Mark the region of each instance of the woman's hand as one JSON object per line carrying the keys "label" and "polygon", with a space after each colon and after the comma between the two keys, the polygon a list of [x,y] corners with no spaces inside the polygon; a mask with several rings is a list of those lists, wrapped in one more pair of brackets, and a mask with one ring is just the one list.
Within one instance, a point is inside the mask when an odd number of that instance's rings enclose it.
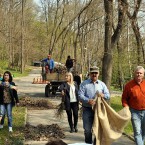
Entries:
{"label": "woman's hand", "polygon": [[61,93],[64,97],[65,94],[64,91],[62,89]]}
{"label": "woman's hand", "polygon": [[16,86],[10,85],[10,88],[13,89],[18,90],[18,88]]}

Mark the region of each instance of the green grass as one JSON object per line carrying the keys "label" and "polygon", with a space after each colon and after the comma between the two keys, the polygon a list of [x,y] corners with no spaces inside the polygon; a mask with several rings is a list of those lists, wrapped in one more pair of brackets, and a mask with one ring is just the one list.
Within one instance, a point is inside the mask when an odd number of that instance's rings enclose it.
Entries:
{"label": "green grass", "polygon": [[110,88],[111,91],[121,91],[121,88],[119,86],[115,85],[111,85]]}
{"label": "green grass", "polygon": [[[121,97],[119,96],[115,96],[117,97],[112,97],[111,100],[111,106],[116,112],[117,110],[117,112],[123,108],[122,105],[121,101]],[[125,127],[124,132],[129,135],[133,134],[133,131],[131,121],[129,121],[128,125]]]}
{"label": "green grass", "polygon": [[23,145],[24,135],[22,132],[22,131],[24,127],[25,119],[25,113],[26,113],[25,109],[26,111],[25,107],[14,107],[13,110],[13,133],[9,133],[8,128],[7,118],[6,116],[5,121],[4,128],[0,130],[0,145]]}
{"label": "green grass", "polygon": [[29,67],[30,68],[26,68],[24,72],[22,73],[19,71],[13,70],[9,70],[15,79],[15,77],[20,77],[27,76],[32,69]]}
{"label": "green grass", "polygon": [[19,77],[27,76],[32,69],[32,67],[31,66],[27,66],[22,74],[21,72],[14,69],[10,69],[6,67],[5,66],[2,70],[0,67],[0,73],[2,73],[2,74],[6,71],[10,71],[14,78]]}

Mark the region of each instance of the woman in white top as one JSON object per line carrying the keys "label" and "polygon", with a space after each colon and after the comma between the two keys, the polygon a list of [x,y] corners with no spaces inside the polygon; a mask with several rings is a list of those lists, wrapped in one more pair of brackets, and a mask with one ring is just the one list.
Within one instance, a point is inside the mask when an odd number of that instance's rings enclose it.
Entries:
{"label": "woman in white top", "polygon": [[73,80],[73,77],[72,73],[68,72],[67,74],[66,72],[66,82],[61,85],[60,88],[64,102],[67,115],[68,121],[70,128],[70,133],[74,132],[78,132],[77,126],[78,120],[78,112],[79,108],[78,93],[78,89],[77,82],[76,84]]}

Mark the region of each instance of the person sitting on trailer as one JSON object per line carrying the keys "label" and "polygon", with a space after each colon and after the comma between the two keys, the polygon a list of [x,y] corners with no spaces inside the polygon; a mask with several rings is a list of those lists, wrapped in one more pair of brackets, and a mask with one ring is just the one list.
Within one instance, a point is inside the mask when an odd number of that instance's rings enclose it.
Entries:
{"label": "person sitting on trailer", "polygon": [[54,65],[54,60],[52,59],[50,54],[48,54],[48,57],[40,61],[45,62],[45,72],[48,73],[53,73]]}

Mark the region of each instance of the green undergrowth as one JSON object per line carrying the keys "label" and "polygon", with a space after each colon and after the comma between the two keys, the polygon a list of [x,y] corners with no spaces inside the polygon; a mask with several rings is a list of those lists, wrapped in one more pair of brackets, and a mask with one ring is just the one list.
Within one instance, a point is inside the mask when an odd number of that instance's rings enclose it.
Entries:
{"label": "green undergrowth", "polygon": [[4,128],[2,129],[0,129],[0,145],[23,145],[24,137],[23,131],[24,127],[25,119],[26,110],[25,107],[14,107],[13,110],[13,132],[11,133],[9,133],[8,129],[7,116],[5,119]]}
{"label": "green undergrowth", "polygon": [[6,71],[10,71],[13,77],[13,78],[27,76],[32,69],[33,69],[33,66],[26,66],[24,71],[23,72],[22,74],[19,67],[19,69],[15,68],[9,68],[7,63],[1,62],[0,60],[0,73],[2,74]]}
{"label": "green undergrowth", "polygon": [[[112,97],[111,100],[111,106],[116,112],[120,111],[123,107],[122,108],[121,97],[119,96],[115,96],[117,97]],[[128,125],[125,127],[124,132],[129,135],[132,135],[133,133],[133,131],[131,121],[129,121]]]}

